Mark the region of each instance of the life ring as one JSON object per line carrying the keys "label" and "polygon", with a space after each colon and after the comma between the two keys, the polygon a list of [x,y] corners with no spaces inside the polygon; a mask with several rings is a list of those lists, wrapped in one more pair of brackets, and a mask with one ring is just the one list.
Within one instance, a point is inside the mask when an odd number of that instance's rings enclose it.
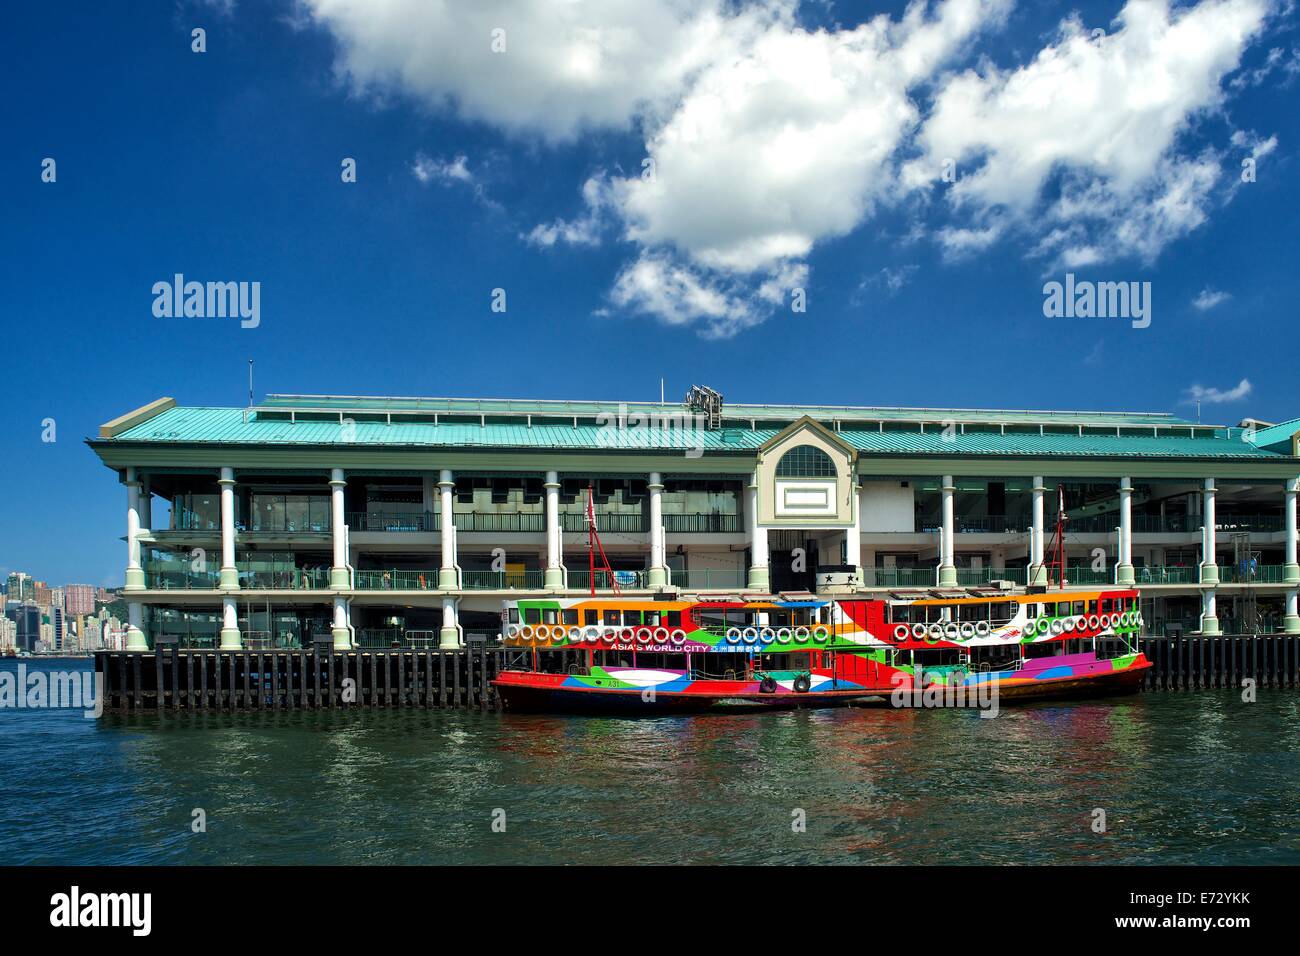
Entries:
{"label": "life ring", "polygon": [[1057,636],[1061,635],[1064,629],[1064,625],[1061,619],[1053,619],[1050,623],[1049,628],[1052,635]]}
{"label": "life ring", "polygon": [[943,629],[939,624],[935,623],[930,625],[925,639],[928,643],[934,643],[942,639],[943,635]]}
{"label": "life ring", "polygon": [[1076,630],[1077,621],[1074,617],[1070,617],[1063,622],[1063,627],[1066,632],[1072,632]]}
{"label": "life ring", "polygon": [[1090,629],[1097,630],[1100,626],[1100,619],[1098,615],[1094,614],[1088,618],[1088,625]]}
{"label": "life ring", "polygon": [[508,636],[512,638],[517,638],[519,633],[519,625],[515,624],[509,624],[507,630]]}
{"label": "life ring", "polygon": [[599,629],[593,626],[586,627],[584,634],[584,640],[588,643],[594,643],[598,641],[600,637]]}
{"label": "life ring", "polygon": [[739,643],[741,639],[741,632],[739,628],[735,626],[728,628],[725,634],[725,638],[728,643],[735,644]]}
{"label": "life ring", "polygon": [[604,630],[601,636],[602,640],[607,644],[612,644],[616,641],[617,635],[614,629]]}
{"label": "life ring", "polygon": [[765,626],[760,628],[759,637],[762,644],[770,644],[775,638],[775,632],[771,627]]}
{"label": "life ring", "polygon": [[652,637],[652,633],[650,628],[642,626],[636,630],[636,639],[638,643],[645,644],[650,643]]}
{"label": "life ring", "polygon": [[540,641],[545,641],[550,639],[550,629],[548,625],[540,624],[534,628],[534,636]]}
{"label": "life ring", "polygon": [[895,626],[894,633],[895,640],[901,642],[906,641],[910,633],[910,628],[905,624],[901,623]]}
{"label": "life ring", "polygon": [[975,636],[975,625],[971,622],[963,622],[960,626],[960,631],[962,638],[969,639]]}
{"label": "life ring", "polygon": [[949,621],[944,625],[943,632],[944,637],[948,640],[954,642],[958,640],[960,636],[960,628],[957,622],[953,622]]}
{"label": "life ring", "polygon": [[635,633],[633,628],[623,628],[620,634],[620,639],[625,643],[633,643],[635,639]]}
{"label": "life ring", "polygon": [[979,621],[975,623],[975,630],[977,635],[981,637],[988,636],[991,632],[991,625],[986,621]]}
{"label": "life ring", "polygon": [[759,688],[761,693],[767,694],[771,694],[776,692],[778,686],[776,680],[769,675],[765,675],[760,682]]}
{"label": "life ring", "polygon": [[794,629],[793,636],[795,641],[799,643],[805,643],[809,640],[810,634],[809,628],[806,626],[798,626]]}
{"label": "life ring", "polygon": [[661,626],[654,628],[653,635],[655,642],[661,644],[666,643],[669,639],[670,633],[668,628]]}
{"label": "life ring", "polygon": [[917,640],[925,639],[927,632],[927,626],[922,623],[915,623],[911,629],[912,637]]}
{"label": "life ring", "polygon": [[745,643],[752,644],[758,640],[758,628],[752,627],[747,627],[742,630],[742,639]]}
{"label": "life ring", "polygon": [[686,634],[683,629],[678,628],[670,632],[670,639],[673,644],[678,645],[685,643],[686,639]]}
{"label": "life ring", "polygon": [[797,693],[807,693],[811,688],[811,681],[808,675],[801,674],[795,678],[793,685],[793,690]]}
{"label": "life ring", "polygon": [[820,643],[825,642],[830,638],[830,630],[824,625],[819,624],[814,627],[812,632],[813,640]]}
{"label": "life ring", "polygon": [[520,632],[521,637],[526,640],[531,640],[534,636],[534,628],[530,625],[524,625]]}
{"label": "life ring", "polygon": [[792,632],[790,628],[786,627],[776,629],[776,642],[783,644],[789,644],[792,639]]}

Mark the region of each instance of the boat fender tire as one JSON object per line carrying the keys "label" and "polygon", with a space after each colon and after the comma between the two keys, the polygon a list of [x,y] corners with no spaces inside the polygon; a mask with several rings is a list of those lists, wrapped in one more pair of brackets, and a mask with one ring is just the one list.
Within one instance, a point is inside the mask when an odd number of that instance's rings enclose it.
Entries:
{"label": "boat fender tire", "polygon": [[800,694],[809,692],[811,688],[811,682],[809,676],[801,674],[793,681],[793,690]]}
{"label": "boat fender tire", "polygon": [[760,682],[760,692],[766,694],[772,694],[776,692],[778,686],[776,680],[769,675],[765,675]]}

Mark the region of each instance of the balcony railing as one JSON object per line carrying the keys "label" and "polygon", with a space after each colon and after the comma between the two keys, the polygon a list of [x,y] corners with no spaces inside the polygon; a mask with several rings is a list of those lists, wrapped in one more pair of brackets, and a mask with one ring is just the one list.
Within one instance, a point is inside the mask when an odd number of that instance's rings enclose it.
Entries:
{"label": "balcony railing", "polygon": [[[616,570],[611,573],[598,569],[595,573],[596,590],[610,590],[615,582],[619,589],[636,589],[648,587],[647,572],[642,570]],[[593,573],[587,569],[569,570],[567,585],[569,589],[590,591]]]}
{"label": "balcony railing", "polygon": [[868,587],[901,588],[934,587],[936,580],[936,571],[934,567],[922,568],[889,568],[878,567],[864,569],[865,582]]}
{"label": "balcony railing", "polygon": [[439,570],[378,569],[380,570],[355,570],[354,575],[354,588],[364,590],[437,590]]}
{"label": "balcony railing", "polygon": [[1279,584],[1284,582],[1285,565],[1256,565],[1247,567],[1233,566],[1218,566],[1220,583],[1234,583]]}
{"label": "balcony railing", "polygon": [[271,501],[272,507],[266,507],[267,502],[259,501],[253,510],[251,522],[244,530],[253,533],[327,533],[332,529],[331,504],[329,498]]}
{"label": "balcony railing", "polygon": [[440,524],[436,513],[428,512],[393,513],[367,512],[352,512],[347,515],[347,524],[351,532],[428,532],[438,530]]}
{"label": "balcony railing", "polygon": [[665,514],[662,519],[667,533],[740,533],[743,529],[741,516],[736,514]]}
{"label": "balcony railing", "polygon": [[146,586],[152,589],[163,590],[192,590],[215,589],[219,587],[220,579],[219,572],[215,571],[198,572],[186,570],[148,570],[146,574]]}
{"label": "balcony railing", "polygon": [[355,635],[357,649],[382,649],[399,648],[424,649],[438,647],[438,633],[431,629],[367,628],[356,630]]}
{"label": "balcony railing", "polygon": [[678,587],[693,590],[741,590],[747,586],[747,573],[742,570],[712,569],[695,569],[686,571],[673,571],[671,575],[672,583]]}
{"label": "balcony railing", "polygon": [[1140,585],[1169,584],[1194,584],[1199,582],[1199,567],[1194,566],[1139,566],[1134,569],[1136,583]]}
{"label": "balcony railing", "polygon": [[240,568],[239,573],[240,589],[259,590],[263,589],[278,590],[312,590],[329,588],[329,569],[310,569],[253,570]]}
{"label": "balcony railing", "polygon": [[[602,513],[598,510],[596,514],[597,530],[602,533],[645,533],[649,527],[645,514],[617,513]],[[570,533],[587,531],[587,520],[585,513],[564,512],[560,514],[562,531]]]}
{"label": "balcony railing", "polygon": [[453,519],[457,530],[461,532],[521,533],[535,532],[542,533],[546,528],[546,517],[544,513],[536,512],[486,512],[482,513],[455,513]]}
{"label": "balcony railing", "polygon": [[469,590],[534,590],[543,588],[544,572],[539,569],[509,571],[469,570],[462,571],[462,588]]}

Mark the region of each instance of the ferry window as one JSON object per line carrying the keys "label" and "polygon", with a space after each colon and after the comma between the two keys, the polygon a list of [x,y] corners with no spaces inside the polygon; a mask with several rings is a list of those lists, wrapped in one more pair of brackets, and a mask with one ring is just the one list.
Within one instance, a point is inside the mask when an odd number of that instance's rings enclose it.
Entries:
{"label": "ferry window", "polygon": [[1070,607],[1071,607],[1069,602],[1061,602],[1057,604],[1056,613],[1057,615],[1066,616],[1071,613]]}
{"label": "ferry window", "polygon": [[891,607],[893,623],[911,623],[911,606],[907,605],[895,605]]}
{"label": "ferry window", "polygon": [[980,604],[967,604],[958,606],[959,620],[963,622],[974,622],[982,620],[987,620],[988,605]]}
{"label": "ferry window", "polygon": [[526,624],[537,624],[541,622],[541,614],[540,609],[534,608],[524,608],[524,620]]}
{"label": "ferry window", "polygon": [[1088,614],[1098,614],[1098,603],[1095,599],[1088,602]]}
{"label": "ferry window", "polygon": [[1001,602],[990,605],[990,620],[1003,621],[1010,620],[1014,613],[1014,605],[1007,602]]}
{"label": "ferry window", "polygon": [[638,610],[624,610],[623,615],[624,626],[638,626],[642,624],[642,612]]}
{"label": "ferry window", "polygon": [[569,625],[574,625],[578,624],[578,612],[575,610],[562,610],[562,623]]}
{"label": "ferry window", "polygon": [[617,627],[620,622],[619,610],[605,610],[603,613],[605,626]]}
{"label": "ferry window", "polygon": [[509,623],[515,624],[519,624],[519,611],[517,607],[512,607],[508,609],[508,617]]}
{"label": "ferry window", "polygon": [[670,628],[679,628],[681,625],[682,615],[682,611],[670,611],[666,613],[666,625]]}
{"label": "ferry window", "polygon": [[545,609],[543,613],[543,619],[545,624],[554,624],[558,622],[558,613],[556,609]]}
{"label": "ferry window", "polygon": [[656,611],[646,611],[644,622],[647,626],[655,627],[660,625],[660,612]]}
{"label": "ferry window", "polygon": [[1084,601],[1078,601],[1073,603],[1073,609],[1072,613],[1075,615],[1081,615],[1085,613],[1084,608]]}
{"label": "ferry window", "polygon": [[599,624],[599,612],[593,609],[587,609],[582,612],[583,620],[583,624],[588,626]]}

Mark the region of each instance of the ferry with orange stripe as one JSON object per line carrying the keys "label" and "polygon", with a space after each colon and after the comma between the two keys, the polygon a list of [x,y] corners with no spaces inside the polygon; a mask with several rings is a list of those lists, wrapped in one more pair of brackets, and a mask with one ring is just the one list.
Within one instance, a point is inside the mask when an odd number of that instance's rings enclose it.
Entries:
{"label": "ferry with orange stripe", "polygon": [[1136,645],[1142,622],[1136,589],[1025,593],[946,590],[873,599],[839,598],[800,594],[657,600],[592,597],[507,601],[503,609],[504,645],[519,652],[493,682],[506,710],[667,713],[735,706],[793,707],[835,704],[935,689],[973,689],[1009,700],[1136,691],[1150,663]]}

